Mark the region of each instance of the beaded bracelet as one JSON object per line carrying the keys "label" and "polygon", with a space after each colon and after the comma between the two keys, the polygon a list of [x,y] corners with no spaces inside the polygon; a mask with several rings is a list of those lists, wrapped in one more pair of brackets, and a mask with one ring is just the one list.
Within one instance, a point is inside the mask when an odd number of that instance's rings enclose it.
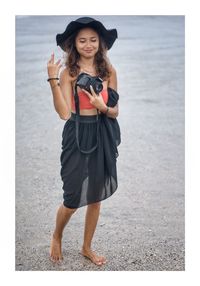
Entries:
{"label": "beaded bracelet", "polygon": [[59,78],[57,77],[53,78],[48,78],[47,81],[49,82],[51,80],[59,80]]}

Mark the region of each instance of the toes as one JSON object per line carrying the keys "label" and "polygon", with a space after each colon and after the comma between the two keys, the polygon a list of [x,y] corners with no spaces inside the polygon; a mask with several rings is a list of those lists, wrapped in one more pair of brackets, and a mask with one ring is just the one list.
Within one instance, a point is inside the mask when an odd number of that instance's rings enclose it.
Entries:
{"label": "toes", "polygon": [[56,264],[58,260],[58,259],[55,255],[53,258],[53,260]]}
{"label": "toes", "polygon": [[102,265],[102,261],[98,260],[94,261],[94,263],[98,265]]}
{"label": "toes", "polygon": [[[96,258],[94,262],[95,262],[95,264],[97,264],[97,265],[102,265],[102,264],[105,264],[105,259],[103,260],[104,257],[99,257],[99,258]],[[96,262],[95,262],[96,261]]]}
{"label": "toes", "polygon": [[83,251],[81,251],[80,254],[81,254],[92,261],[93,263],[99,266],[100,266],[106,263],[106,261],[105,257],[96,255],[95,252],[91,251],[91,253],[86,253]]}
{"label": "toes", "polygon": [[50,256],[50,260],[54,263],[59,263],[63,261],[63,257],[55,256]]}
{"label": "toes", "polygon": [[51,256],[50,258],[51,262],[55,263],[56,261],[55,262],[55,257]]}
{"label": "toes", "polygon": [[93,256],[89,259],[91,259],[93,263],[97,265],[101,265],[102,263],[101,259],[99,258],[101,257],[97,257]]}
{"label": "toes", "polygon": [[102,256],[100,256],[100,261],[103,263],[101,264],[106,264],[106,258]]}

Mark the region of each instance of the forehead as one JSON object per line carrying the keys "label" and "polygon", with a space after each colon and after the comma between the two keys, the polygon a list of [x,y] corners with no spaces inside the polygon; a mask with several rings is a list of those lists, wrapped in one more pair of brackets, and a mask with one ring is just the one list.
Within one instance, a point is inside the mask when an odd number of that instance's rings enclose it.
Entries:
{"label": "forehead", "polygon": [[98,37],[98,33],[94,30],[92,28],[86,27],[88,28],[84,28],[79,31],[77,35],[77,38],[82,38],[83,36],[83,38]]}

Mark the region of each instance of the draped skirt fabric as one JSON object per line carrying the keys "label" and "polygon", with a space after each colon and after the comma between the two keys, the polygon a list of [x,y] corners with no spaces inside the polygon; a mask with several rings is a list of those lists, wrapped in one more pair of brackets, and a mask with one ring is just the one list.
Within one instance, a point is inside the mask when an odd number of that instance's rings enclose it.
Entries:
{"label": "draped skirt fabric", "polygon": [[[63,204],[69,208],[78,208],[86,205],[104,200],[112,195],[116,190],[118,186],[116,165],[118,154],[119,156],[117,146],[121,143],[120,130],[117,120],[110,118],[103,114],[99,114],[98,118],[99,122],[99,134],[98,147],[90,154],[85,154],[80,152],[77,146],[76,140],[75,119],[76,114],[71,113],[71,117],[65,123],[62,134],[62,151],[60,156],[61,168],[60,173],[63,184]],[[95,146],[97,139],[97,126],[96,115],[80,115],[79,132],[79,142],[81,150],[88,150]]]}

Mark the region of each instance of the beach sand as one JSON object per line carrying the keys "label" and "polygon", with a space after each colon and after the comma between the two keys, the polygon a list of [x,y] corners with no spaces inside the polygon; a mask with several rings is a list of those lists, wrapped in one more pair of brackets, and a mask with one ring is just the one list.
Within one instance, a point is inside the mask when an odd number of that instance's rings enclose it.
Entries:
{"label": "beach sand", "polygon": [[185,270],[185,251],[184,165],[184,16],[97,16],[109,28],[117,28],[119,37],[108,55],[118,74],[119,110],[118,122],[120,123],[122,140],[117,161],[118,181],[118,189],[114,195],[102,202],[101,213],[93,241],[93,248],[99,253],[106,256],[108,263],[100,268],[79,254],[83,240],[85,207],[80,208],[72,217],[64,232],[63,239],[63,252],[64,260],[61,265],[54,265],[49,259],[49,250],[51,235],[54,228],[56,211],[62,201],[62,184],[60,176],[60,158],[62,129],[65,123],[54,110],[52,97],[48,83],[46,64],[53,50],[57,58],[63,58],[63,54],[55,42],[55,35],[64,31],[68,22],[79,16],[32,16],[32,17],[16,17],[16,271],[46,270],[69,271],[69,270],[130,271],[142,270],[146,271]]}

